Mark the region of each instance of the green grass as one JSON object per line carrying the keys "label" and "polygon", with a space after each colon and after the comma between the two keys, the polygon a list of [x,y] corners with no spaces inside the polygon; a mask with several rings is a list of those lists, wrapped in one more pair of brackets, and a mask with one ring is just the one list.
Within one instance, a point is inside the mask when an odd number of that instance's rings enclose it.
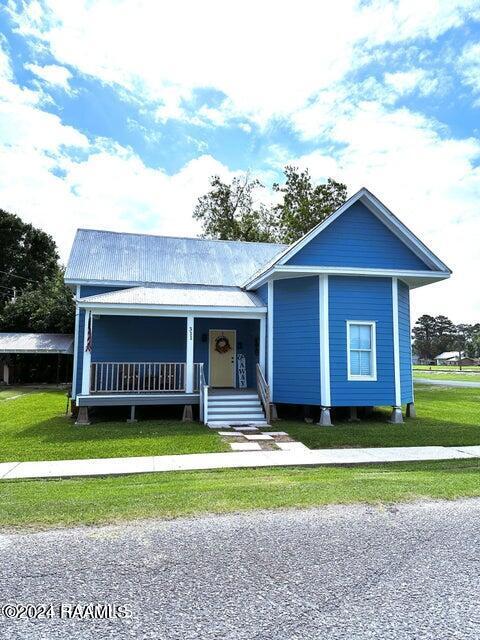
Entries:
{"label": "green grass", "polygon": [[420,372],[414,372],[414,379],[419,378],[432,380],[455,381],[464,381],[475,382],[480,383],[480,373],[454,373],[456,372],[448,373],[432,373],[427,371],[426,373]]}
{"label": "green grass", "polygon": [[436,387],[425,385],[416,385],[415,402],[418,417],[414,419],[406,419],[403,425],[387,424],[391,409],[377,410],[370,419],[355,423],[349,423],[346,418],[342,420],[334,419],[334,428],[320,427],[301,422],[281,421],[274,426],[285,431],[311,448],[416,446],[439,445],[448,446],[471,445],[480,445],[480,389],[444,387]]}
{"label": "green grass", "polygon": [[402,463],[356,467],[332,467],[230,470],[195,472],[176,472],[117,477],[61,480],[5,481],[0,483],[0,527],[52,527],[85,524],[89,525],[142,518],[170,518],[205,513],[222,513],[255,509],[302,508],[330,504],[367,503],[375,504],[408,501],[425,498],[452,499],[480,495],[480,460],[427,463]]}
{"label": "green grass", "polygon": [[218,435],[199,423],[161,420],[145,420],[130,425],[123,421],[94,423],[89,426],[75,426],[73,420],[65,416],[66,399],[65,392],[52,390],[34,391],[27,393],[22,388],[0,392],[0,461],[48,460],[140,456],[225,451],[226,447]]}
{"label": "green grass", "polygon": [[443,372],[456,371],[471,371],[480,373],[480,366],[462,366],[461,368],[457,365],[413,365],[413,371],[433,371],[431,372],[439,371]]}

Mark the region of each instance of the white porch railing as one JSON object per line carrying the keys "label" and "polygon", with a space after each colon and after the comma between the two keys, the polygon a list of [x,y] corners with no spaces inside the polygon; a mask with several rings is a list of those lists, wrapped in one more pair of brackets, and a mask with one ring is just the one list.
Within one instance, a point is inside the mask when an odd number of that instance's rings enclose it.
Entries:
{"label": "white porch railing", "polygon": [[[90,369],[90,393],[137,393],[186,392],[186,363],[144,362],[93,362]],[[200,368],[203,367],[202,363],[194,363],[194,391],[199,391],[200,385]]]}
{"label": "white porch railing", "polygon": [[265,379],[262,369],[257,362],[256,370],[257,388],[258,394],[265,410],[266,418],[267,423],[270,423],[271,415],[271,407],[270,388]]}

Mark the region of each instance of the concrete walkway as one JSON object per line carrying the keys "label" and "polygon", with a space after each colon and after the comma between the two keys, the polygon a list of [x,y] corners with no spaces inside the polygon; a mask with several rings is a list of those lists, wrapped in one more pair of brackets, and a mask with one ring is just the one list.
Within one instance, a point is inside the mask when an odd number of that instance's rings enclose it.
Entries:
{"label": "concrete walkway", "polygon": [[442,386],[458,387],[475,388],[480,388],[480,382],[459,381],[451,380],[434,380],[427,378],[420,378],[414,376],[414,382],[424,384]]}
{"label": "concrete walkway", "polygon": [[7,480],[11,479],[98,476],[162,472],[180,470],[200,470],[234,468],[303,466],[361,464],[377,463],[480,458],[480,446],[451,447],[433,446],[424,447],[402,447],[351,449],[329,449],[313,450],[303,447],[295,448],[288,451],[256,451],[158,456],[140,457],[27,462],[0,463],[0,479]]}

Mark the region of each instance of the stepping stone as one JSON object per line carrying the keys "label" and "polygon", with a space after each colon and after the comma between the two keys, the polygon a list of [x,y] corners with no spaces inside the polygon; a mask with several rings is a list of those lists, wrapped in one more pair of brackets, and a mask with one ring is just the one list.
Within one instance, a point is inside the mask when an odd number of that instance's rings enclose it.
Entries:
{"label": "stepping stone", "polygon": [[247,440],[254,441],[273,440],[273,439],[270,435],[264,434],[257,434],[259,435],[253,434],[245,434],[244,436]]}
{"label": "stepping stone", "polygon": [[242,434],[237,432],[231,431],[218,431],[219,435],[223,436],[227,436],[234,437],[241,436]]}
{"label": "stepping stone", "polygon": [[288,434],[287,432],[281,431],[263,431],[264,434],[272,436],[287,436]]}
{"label": "stepping stone", "polygon": [[299,442],[275,442],[276,446],[285,451],[304,450],[308,450],[308,446],[307,448],[303,443]]}
{"label": "stepping stone", "polygon": [[244,443],[230,443],[230,447],[231,447],[233,451],[254,451],[261,450],[260,444],[256,442],[246,442]]}

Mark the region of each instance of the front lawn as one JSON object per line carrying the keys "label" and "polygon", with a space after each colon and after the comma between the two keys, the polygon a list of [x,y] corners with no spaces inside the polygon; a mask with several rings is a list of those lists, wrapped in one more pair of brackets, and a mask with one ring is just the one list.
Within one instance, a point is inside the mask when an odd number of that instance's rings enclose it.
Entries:
{"label": "front lawn", "polygon": [[331,504],[368,503],[373,504],[388,503],[426,498],[447,499],[480,496],[479,460],[416,463],[402,463],[356,467],[342,467],[247,469],[193,472],[175,472],[115,477],[61,480],[0,481],[0,526],[45,527],[85,524],[89,525],[141,518],[170,518],[205,513],[220,513],[256,509],[303,508]]}
{"label": "front lawn", "polygon": [[47,390],[35,391],[20,388],[2,391],[0,398],[0,461],[22,461],[121,457],[210,452],[225,451],[226,447],[217,434],[197,422],[185,423],[173,420],[144,420],[131,424],[121,421],[94,423],[89,426],[75,426],[74,421],[65,415],[66,401],[65,391]]}
{"label": "front lawn", "polygon": [[290,435],[310,448],[377,447],[443,445],[444,446],[480,445],[480,389],[461,388],[415,385],[415,404],[418,418],[414,419],[406,419],[404,424],[399,425],[387,424],[391,408],[376,411],[370,419],[355,423],[349,423],[346,418],[342,420],[334,418],[335,427],[324,427],[286,420],[275,423],[275,427],[287,431]]}

